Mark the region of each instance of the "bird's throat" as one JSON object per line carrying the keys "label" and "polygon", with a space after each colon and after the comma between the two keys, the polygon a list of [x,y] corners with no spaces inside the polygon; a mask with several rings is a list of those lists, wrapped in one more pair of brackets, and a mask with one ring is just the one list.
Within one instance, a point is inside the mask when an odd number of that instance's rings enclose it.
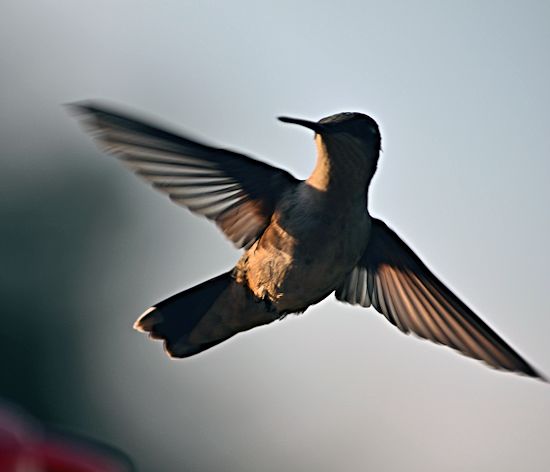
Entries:
{"label": "bird's throat", "polygon": [[352,196],[358,193],[364,195],[376,168],[376,164],[378,156],[378,151],[367,149],[357,140],[347,135],[337,136],[331,136],[324,140],[320,135],[316,135],[317,155],[316,166],[307,181],[309,185],[322,192],[342,192],[343,195]]}

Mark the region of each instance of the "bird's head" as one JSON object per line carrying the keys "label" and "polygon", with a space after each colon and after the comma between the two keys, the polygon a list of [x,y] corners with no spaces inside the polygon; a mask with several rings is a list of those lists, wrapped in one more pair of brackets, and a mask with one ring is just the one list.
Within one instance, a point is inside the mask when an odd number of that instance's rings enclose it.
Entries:
{"label": "bird's head", "polygon": [[278,117],[282,122],[300,125],[312,130],[325,141],[329,142],[335,139],[352,139],[360,142],[366,148],[379,151],[381,146],[381,137],[378,125],[374,119],[365,114],[357,112],[343,112],[323,118],[317,122],[287,117]]}
{"label": "bird's head", "polygon": [[373,118],[362,113],[354,112],[345,112],[328,116],[316,122],[286,117],[279,117],[279,121],[303,126],[314,131],[319,156],[318,165],[316,169],[318,174],[327,173],[349,174],[354,173],[359,180],[365,180],[367,185],[375,172],[381,147],[381,137],[378,125]]}

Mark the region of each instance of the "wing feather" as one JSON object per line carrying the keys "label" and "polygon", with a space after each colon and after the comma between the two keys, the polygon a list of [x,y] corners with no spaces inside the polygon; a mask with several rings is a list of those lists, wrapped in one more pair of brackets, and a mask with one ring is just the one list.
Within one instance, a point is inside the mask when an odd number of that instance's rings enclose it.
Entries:
{"label": "wing feather", "polygon": [[366,306],[371,301],[374,308],[405,333],[411,332],[425,339],[448,346],[467,356],[483,361],[494,368],[518,372],[534,377],[545,379],[534,369],[435,276],[397,235],[380,220],[373,219],[372,233],[367,248],[358,265],[352,270],[343,284],[336,292],[337,299],[348,303]]}
{"label": "wing feather", "polygon": [[128,168],[147,181],[157,190],[168,195],[172,201],[214,221],[232,242],[239,247],[248,247],[255,242],[268,224],[281,196],[299,183],[292,175],[283,170],[235,152],[206,145],[195,140],[163,129],[112,109],[92,103],[84,103],[71,106],[104,151],[114,155]]}

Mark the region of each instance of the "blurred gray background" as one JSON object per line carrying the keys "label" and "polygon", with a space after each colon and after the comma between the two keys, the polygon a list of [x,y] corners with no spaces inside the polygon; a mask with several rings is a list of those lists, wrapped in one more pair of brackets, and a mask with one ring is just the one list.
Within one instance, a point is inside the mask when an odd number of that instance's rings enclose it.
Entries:
{"label": "blurred gray background", "polygon": [[240,255],[212,224],[174,205],[99,151],[60,104],[94,97],[114,101],[217,144],[247,152],[306,178],[315,161],[311,132],[276,122],[279,114],[315,119],[345,110],[368,112],[380,123],[384,150],[371,193],[371,213],[385,219],[445,282],[536,367],[550,375],[549,313],[550,263],[550,3],[542,1],[384,2],[364,1],[240,1],[226,2],[97,0],[93,2],[4,0],[0,7],[0,194],[1,396],[16,401],[42,420],[94,436],[127,452],[141,471],[398,471],[550,471],[550,386],[541,382],[494,371],[445,349],[400,333],[375,312],[327,300],[304,314],[239,336],[193,359],[169,361],[161,347],[130,328],[136,317],[151,304],[230,268]]}

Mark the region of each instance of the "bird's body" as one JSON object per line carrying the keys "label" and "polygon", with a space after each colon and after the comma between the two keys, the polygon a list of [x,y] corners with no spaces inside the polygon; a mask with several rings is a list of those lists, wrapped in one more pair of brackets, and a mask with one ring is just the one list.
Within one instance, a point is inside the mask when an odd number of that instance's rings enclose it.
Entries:
{"label": "bird's body", "polygon": [[277,320],[290,313],[299,313],[333,293],[338,300],[367,307],[371,305],[404,333],[414,332],[419,336],[451,347],[470,357],[482,360],[493,367],[543,378],[441,282],[385,223],[369,215],[367,203],[368,188],[377,166],[381,145],[379,127],[371,117],[360,113],[339,113],[316,122],[287,118],[280,121],[301,125],[314,130],[318,162],[309,178],[301,182],[285,171],[234,152],[208,146],[122,114],[92,104],[76,105],[104,149],[118,156],[128,167],[179,204],[214,221],[231,240],[245,251],[234,268],[221,275],[166,299],[145,312],[136,323],[136,328],[164,341],[166,351],[173,357],[187,357],[205,350],[240,332]]}
{"label": "bird's body", "polygon": [[321,192],[306,182],[301,183],[293,192],[284,197],[273,215],[271,222],[262,235],[242,257],[236,267],[236,279],[244,282],[259,299],[267,299],[279,314],[305,311],[307,307],[321,300],[334,291],[359,260],[368,242],[370,218],[366,209],[365,192],[354,199],[336,192]]}

